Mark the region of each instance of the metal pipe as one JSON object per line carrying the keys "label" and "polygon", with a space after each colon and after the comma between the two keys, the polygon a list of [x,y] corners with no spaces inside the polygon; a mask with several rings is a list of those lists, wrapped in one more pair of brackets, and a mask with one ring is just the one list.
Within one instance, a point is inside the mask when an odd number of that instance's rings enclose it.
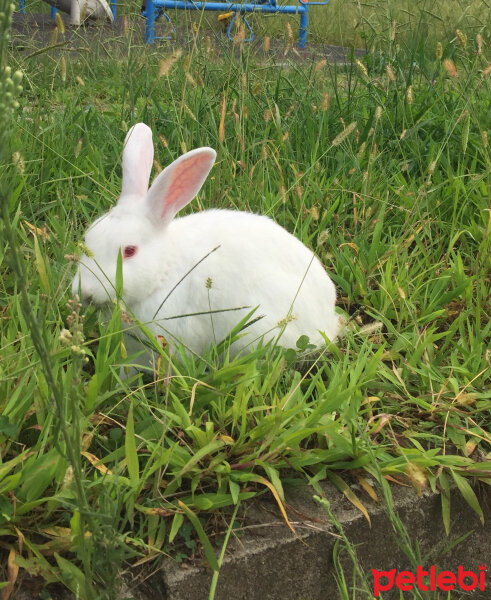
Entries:
{"label": "metal pipe", "polygon": [[301,12],[300,17],[299,40],[299,48],[303,49],[305,47],[307,39],[308,19],[308,4],[303,4],[304,9],[305,10]]}
{"label": "metal pipe", "polygon": [[307,38],[308,16],[308,6],[307,2],[302,2],[298,5],[276,5],[276,3],[267,4],[215,2],[186,0],[147,0],[145,12],[141,13],[146,17],[146,43],[153,44],[155,40],[155,15],[156,9],[161,8],[165,9],[172,8],[186,10],[231,11],[236,13],[259,12],[265,13],[290,14],[300,14],[299,48],[305,48]]}
{"label": "metal pipe", "polygon": [[282,6],[277,6],[265,4],[214,2],[206,2],[182,0],[151,0],[147,2],[147,11],[151,4],[158,8],[167,8],[186,9],[219,11],[250,12],[278,13],[289,14],[303,14],[307,9],[307,5],[300,5],[294,6],[290,5]]}
{"label": "metal pipe", "polygon": [[145,26],[145,35],[147,44],[153,44],[155,40],[155,15],[156,9],[153,0],[147,0],[145,10],[142,14],[146,17]]}

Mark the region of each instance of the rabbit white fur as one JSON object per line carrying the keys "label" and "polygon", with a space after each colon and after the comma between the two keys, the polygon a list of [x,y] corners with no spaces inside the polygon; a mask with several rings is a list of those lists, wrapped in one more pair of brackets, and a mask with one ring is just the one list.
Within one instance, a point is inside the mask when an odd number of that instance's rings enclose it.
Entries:
{"label": "rabbit white fur", "polygon": [[326,343],[320,331],[333,341],[339,332],[339,318],[335,311],[335,287],[320,262],[310,250],[291,234],[267,217],[232,210],[209,210],[174,219],[175,214],[196,196],[213,165],[217,154],[210,148],[201,148],[184,154],[158,175],[148,190],[148,184],[153,161],[152,132],[144,123],[133,125],[126,137],[123,155],[123,174],[122,193],[116,205],[107,213],[95,221],[86,233],[85,242],[93,256],[82,255],[72,287],[73,294],[80,292],[84,301],[102,305],[115,298],[116,259],[120,250],[123,258],[123,299],[130,313],[146,324],[154,335],[163,335],[171,347],[179,339],[190,351],[199,355],[211,344],[222,341],[245,315],[257,307],[253,317],[263,316],[243,331],[244,335],[231,346],[231,354],[258,342],[263,335],[266,340],[279,337],[280,346],[294,347],[301,334],[307,335],[317,347]]}

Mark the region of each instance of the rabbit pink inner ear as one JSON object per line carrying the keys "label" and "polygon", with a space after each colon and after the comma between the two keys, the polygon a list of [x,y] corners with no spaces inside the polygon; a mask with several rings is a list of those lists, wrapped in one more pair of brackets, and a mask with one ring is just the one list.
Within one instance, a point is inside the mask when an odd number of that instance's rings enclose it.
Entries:
{"label": "rabbit pink inner ear", "polygon": [[152,141],[152,132],[150,128],[142,123],[138,123],[129,130],[125,140],[123,152],[122,166],[123,174],[121,198],[130,197],[134,196],[144,198],[147,193],[150,175],[153,163],[153,159],[154,153]]}
{"label": "rabbit pink inner ear", "polygon": [[215,151],[210,148],[201,148],[187,153],[175,161],[160,173],[151,186],[147,198],[149,210],[163,222],[168,222],[185,206],[194,198],[202,186],[212,167],[216,157]]}

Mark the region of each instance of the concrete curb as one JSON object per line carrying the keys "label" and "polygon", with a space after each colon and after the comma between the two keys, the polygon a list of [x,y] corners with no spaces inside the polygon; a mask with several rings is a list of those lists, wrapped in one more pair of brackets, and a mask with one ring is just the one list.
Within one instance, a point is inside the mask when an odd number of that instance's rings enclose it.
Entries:
{"label": "concrete curb", "polygon": [[[330,524],[323,508],[312,499],[313,491],[306,486],[288,493],[289,515],[301,539],[296,538],[286,526],[275,504],[267,500],[252,503],[243,522],[243,534],[231,542],[221,570],[215,598],[219,600],[322,600],[338,597],[333,560],[333,547],[337,537],[337,530]],[[419,544],[421,556],[429,555],[423,566],[437,565],[437,570],[457,571],[458,565],[478,573],[478,564],[489,564],[491,557],[491,538],[488,525],[491,517],[491,495],[484,485],[479,499],[485,515],[485,527],[457,490],[453,490],[451,503],[452,525],[450,536],[446,538],[441,517],[441,500],[438,494],[426,493],[419,498],[412,489],[392,486],[396,511],[408,530],[413,544]],[[369,509],[371,528],[361,513],[356,509],[331,485],[324,484],[324,489],[332,510],[342,525],[347,538],[356,546],[358,559],[372,587],[373,580],[371,570],[413,570],[407,558],[398,545],[388,518],[381,507],[370,501],[362,500]],[[184,569],[171,560],[164,560],[160,570],[150,579],[151,590],[146,590],[145,598],[167,600],[190,600],[207,598],[211,580],[211,572],[205,568],[192,566]],[[485,592],[472,591],[472,599],[491,598],[491,578],[488,574]],[[351,584],[352,564],[345,552],[342,562],[347,582]],[[462,543],[445,552],[454,541],[468,532],[473,532]],[[383,593],[384,600],[400,597],[399,590]],[[464,595],[457,586],[454,593],[456,599]],[[360,591],[355,598],[367,598],[366,594]]]}

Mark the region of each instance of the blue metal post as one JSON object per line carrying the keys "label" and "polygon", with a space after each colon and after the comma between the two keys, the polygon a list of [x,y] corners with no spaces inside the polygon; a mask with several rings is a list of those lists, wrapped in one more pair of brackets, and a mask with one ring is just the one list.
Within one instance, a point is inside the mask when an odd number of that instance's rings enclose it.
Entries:
{"label": "blue metal post", "polygon": [[21,14],[25,14],[25,0],[20,0],[19,3],[19,11]]}
{"label": "blue metal post", "polygon": [[117,17],[117,11],[116,0],[111,0],[111,5],[110,7],[113,15],[115,21]]}
{"label": "blue metal post", "polygon": [[306,45],[307,38],[308,20],[308,4],[302,4],[301,9],[303,10],[299,10],[300,14],[300,19],[299,40],[299,48],[303,49]]}
{"label": "blue metal post", "polygon": [[147,0],[146,5],[145,13],[146,21],[145,35],[147,44],[153,44],[155,39],[155,13],[156,9],[153,0]]}
{"label": "blue metal post", "polygon": [[52,6],[51,5],[50,14],[51,18],[55,18],[58,11],[57,11],[56,7]]}
{"label": "blue metal post", "polygon": [[146,42],[151,45],[155,39],[155,8],[161,8],[165,9],[168,8],[194,10],[223,11],[232,11],[236,13],[256,12],[269,13],[294,14],[299,14],[301,18],[301,26],[299,38],[299,46],[304,48],[306,41],[307,25],[308,19],[306,2],[299,5],[283,5],[277,6],[273,3],[269,4],[239,3],[234,3],[214,1],[178,0],[149,0],[144,15],[147,19],[146,28]]}

